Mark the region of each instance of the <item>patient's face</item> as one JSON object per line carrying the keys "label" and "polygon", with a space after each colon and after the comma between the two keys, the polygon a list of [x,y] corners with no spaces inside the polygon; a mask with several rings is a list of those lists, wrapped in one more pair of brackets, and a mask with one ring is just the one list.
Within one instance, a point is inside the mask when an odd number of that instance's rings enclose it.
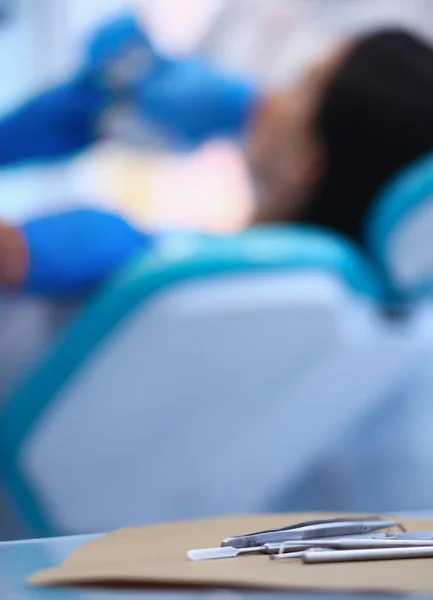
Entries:
{"label": "patient's face", "polygon": [[326,170],[326,152],[314,125],[327,85],[344,60],[352,45],[346,42],[333,47],[324,53],[316,60],[300,82],[296,86],[282,90],[270,97],[263,107],[253,126],[247,155],[258,190],[258,199],[257,208],[253,219],[254,223],[289,221],[296,218],[297,214]]}

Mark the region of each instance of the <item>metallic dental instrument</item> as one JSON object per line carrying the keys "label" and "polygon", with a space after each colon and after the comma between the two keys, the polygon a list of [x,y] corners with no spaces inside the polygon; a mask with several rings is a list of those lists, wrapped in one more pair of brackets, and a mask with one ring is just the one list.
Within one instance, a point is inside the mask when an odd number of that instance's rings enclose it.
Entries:
{"label": "metallic dental instrument", "polygon": [[[431,539],[419,539],[416,534],[419,532],[413,532],[412,538],[408,537],[404,538],[402,534],[391,536],[356,538],[345,538],[335,539],[329,538],[318,540],[310,540],[305,543],[309,545],[309,550],[326,547],[331,550],[352,550],[375,549],[400,548],[412,548],[416,547],[421,548],[433,548],[433,533]],[[279,552],[272,552],[271,559],[280,560],[289,558],[286,554],[288,548],[287,543],[283,543]],[[290,548],[300,550],[300,546],[291,545]]]}
{"label": "metallic dental instrument", "polygon": [[[360,548],[371,547],[362,545],[373,538],[377,540],[390,539],[395,539],[395,537],[384,533],[371,533],[379,530],[394,527],[404,529],[401,524],[395,521],[388,521],[382,520],[378,517],[358,517],[354,518],[337,518],[304,522],[274,530],[269,530],[245,535],[226,538],[219,548],[192,549],[186,554],[191,561],[198,561],[231,558],[250,553],[262,553],[272,555],[279,555],[288,558],[288,554],[319,547],[336,548],[358,548],[357,542],[361,539]],[[346,540],[349,545],[344,544]],[[408,546],[413,544],[408,542]]]}
{"label": "metallic dental instrument", "polygon": [[258,546],[246,548],[236,548],[228,546],[212,548],[191,550],[187,553],[189,560],[194,561],[214,560],[219,559],[234,558],[241,555],[254,553],[271,554],[276,554],[283,551],[286,557],[290,554],[310,549],[310,544],[304,544],[297,542],[298,543],[285,546],[279,543],[270,544],[266,544],[262,546]]}
{"label": "metallic dental instrument", "polygon": [[341,536],[350,536],[369,533],[392,527],[398,527],[403,530],[405,529],[398,521],[387,521],[378,519],[352,518],[345,519],[334,519],[301,523],[293,526],[287,526],[279,529],[269,530],[238,536],[230,537],[223,540],[221,544],[222,547],[247,548],[259,546],[263,546],[268,543],[280,543],[292,540],[303,540],[334,537]]}
{"label": "metallic dental instrument", "polygon": [[394,548],[366,549],[358,550],[312,550],[302,553],[303,561],[308,564],[362,561],[389,560],[400,559],[423,558],[433,558],[433,547],[421,547],[401,548]]}

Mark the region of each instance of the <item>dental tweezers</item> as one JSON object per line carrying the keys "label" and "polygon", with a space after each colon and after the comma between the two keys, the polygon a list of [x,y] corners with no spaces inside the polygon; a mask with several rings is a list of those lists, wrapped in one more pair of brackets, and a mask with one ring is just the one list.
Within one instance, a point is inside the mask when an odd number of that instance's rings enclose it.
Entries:
{"label": "dental tweezers", "polygon": [[404,527],[398,521],[386,521],[379,518],[367,518],[358,517],[344,519],[340,518],[305,522],[272,530],[268,530],[237,536],[225,538],[221,543],[221,547],[230,547],[239,549],[263,546],[267,544],[287,542],[293,540],[305,540],[312,539],[359,535],[393,527],[397,527],[404,531]]}

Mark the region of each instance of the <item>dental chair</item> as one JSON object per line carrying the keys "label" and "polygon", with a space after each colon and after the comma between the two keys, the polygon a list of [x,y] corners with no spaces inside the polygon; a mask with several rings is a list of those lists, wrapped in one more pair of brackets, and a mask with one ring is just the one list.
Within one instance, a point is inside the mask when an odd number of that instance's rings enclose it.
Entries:
{"label": "dental chair", "polygon": [[372,254],[382,266],[394,286],[402,297],[408,300],[422,302],[433,302],[433,153],[412,165],[386,187],[378,199],[367,229],[367,237]]}
{"label": "dental chair", "polygon": [[395,329],[383,316],[381,307],[389,301],[389,289],[355,247],[330,233],[298,227],[254,230],[234,236],[173,235],[149,254],[129,265],[76,316],[59,343],[54,344],[44,361],[8,399],[0,419],[1,474],[9,498],[28,529],[28,536],[108,530],[119,526],[226,513],[274,510],[285,493],[359,422],[380,409],[384,398],[402,383],[425,351],[427,334],[423,319]]}
{"label": "dental chair", "polygon": [[430,331],[433,318],[433,154],[415,163],[390,182],[378,197],[366,228],[366,242],[381,271],[400,298],[400,313],[393,317],[397,328],[422,317],[425,321],[425,332],[429,332],[430,340],[426,355],[420,359],[412,375],[397,393],[391,395],[380,411],[359,425],[357,433],[336,448],[334,454],[307,476],[295,498],[289,499],[296,506],[318,508],[317,497],[321,498],[321,509],[361,511],[392,511],[432,509],[433,503],[433,483],[431,479],[433,468],[433,336]]}

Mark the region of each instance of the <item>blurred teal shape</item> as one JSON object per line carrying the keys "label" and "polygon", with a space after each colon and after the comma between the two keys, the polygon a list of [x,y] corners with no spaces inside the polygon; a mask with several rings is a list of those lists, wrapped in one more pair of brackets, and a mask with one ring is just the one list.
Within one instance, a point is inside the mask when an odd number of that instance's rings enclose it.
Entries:
{"label": "blurred teal shape", "polygon": [[[382,190],[377,197],[366,223],[365,235],[368,248],[383,270],[391,280],[394,276],[394,268],[390,261],[389,250],[393,243],[405,244],[405,241],[398,241],[396,237],[414,218],[418,218],[417,235],[412,234],[411,248],[405,246],[406,259],[410,258],[414,265],[419,264],[420,257],[424,267],[418,274],[415,281],[409,285],[407,290],[401,290],[402,293],[407,293],[413,298],[422,298],[431,295],[433,288],[433,270],[431,266],[431,258],[432,246],[428,243],[432,240],[433,224],[433,153],[419,159],[397,174]],[[393,285],[399,287],[399,282],[393,281]],[[427,233],[427,239],[423,236]]]}
{"label": "blurred teal shape", "polygon": [[416,207],[431,201],[433,196],[433,153],[417,161],[399,173],[385,186],[376,199],[375,203],[367,222],[367,234],[371,247],[377,256],[383,256],[386,245],[389,240],[389,235],[398,222],[403,219]]}

